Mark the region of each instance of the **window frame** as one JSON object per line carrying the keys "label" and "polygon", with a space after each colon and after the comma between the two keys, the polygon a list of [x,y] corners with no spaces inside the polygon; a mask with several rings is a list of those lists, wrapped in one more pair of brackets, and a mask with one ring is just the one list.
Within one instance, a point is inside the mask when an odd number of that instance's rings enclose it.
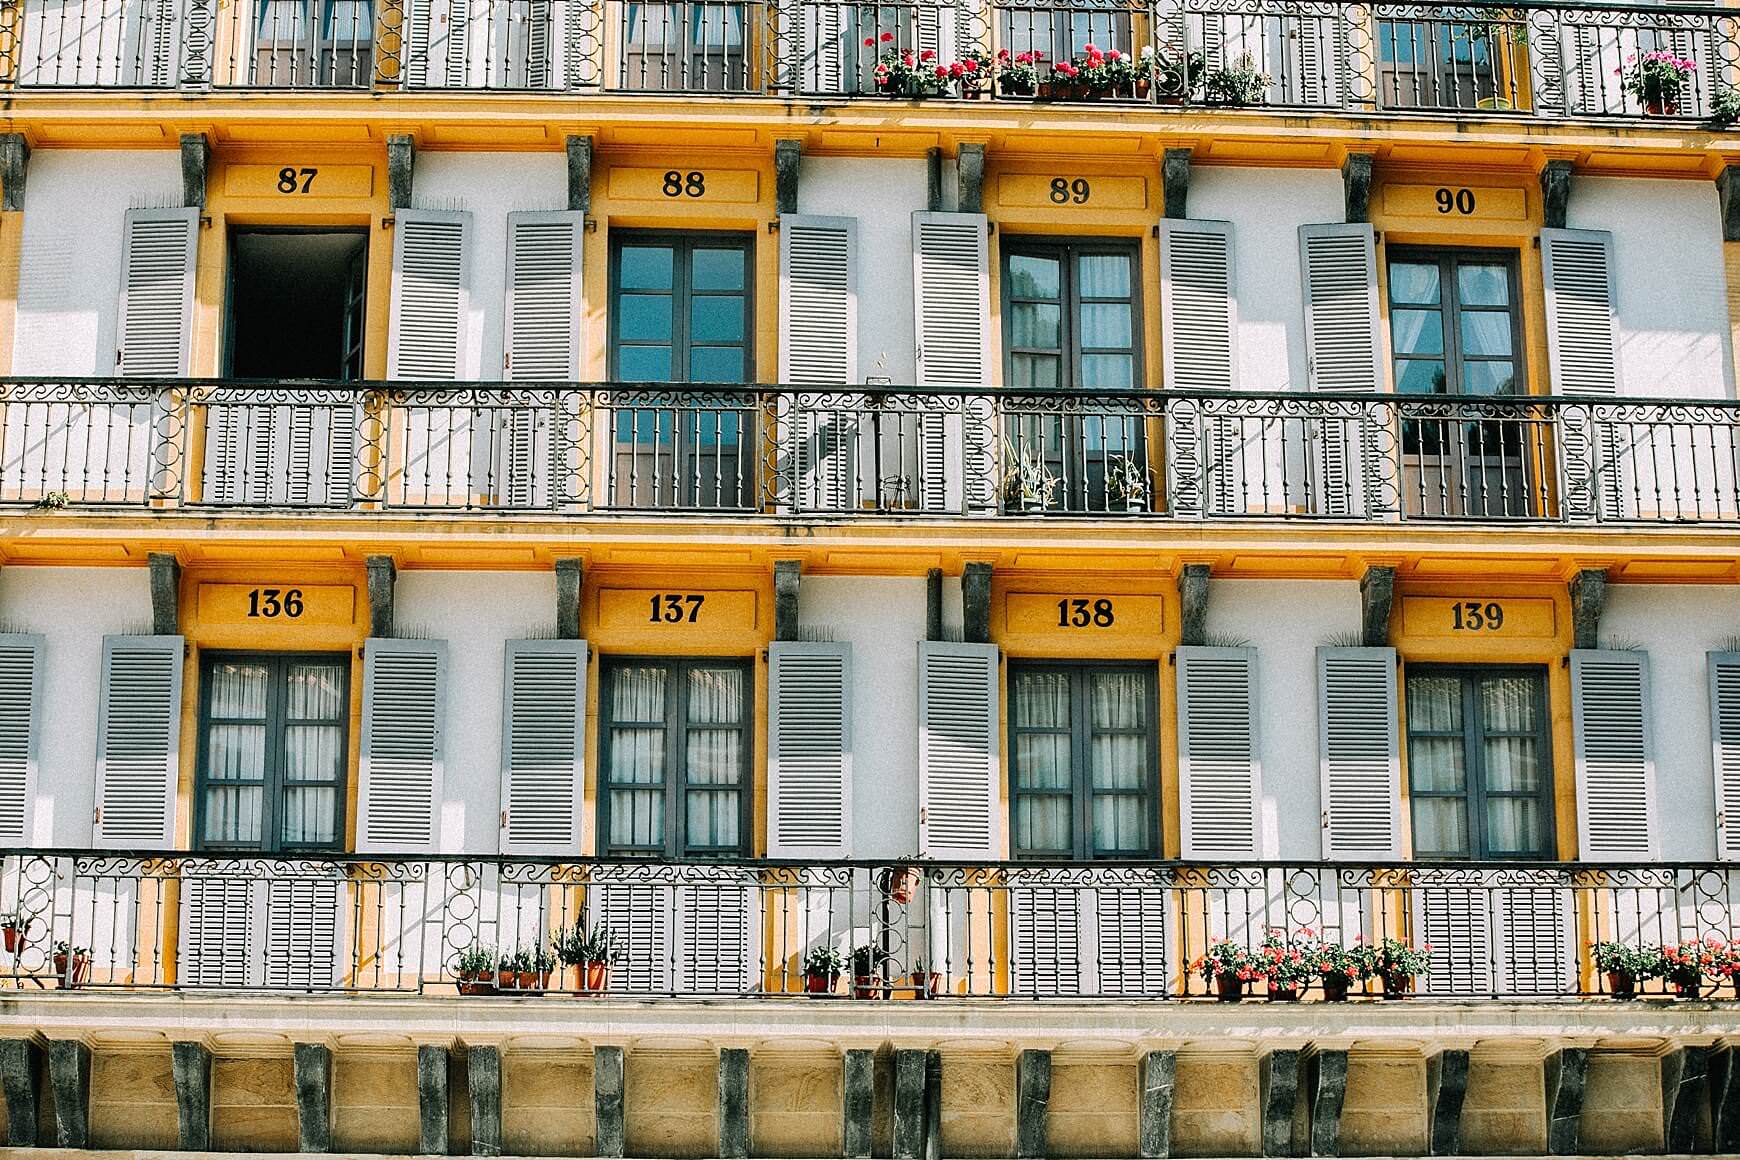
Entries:
{"label": "window frame", "polygon": [[[349,653],[312,650],[286,652],[233,650],[203,650],[200,655],[193,816],[191,847],[197,851],[274,854],[343,851],[347,843],[348,806],[352,780],[350,760],[353,662]],[[262,787],[261,839],[260,843],[212,842],[205,839],[210,762],[209,730],[211,725],[212,671],[219,663],[264,663],[269,669],[265,725],[267,742],[265,773],[259,783]],[[339,775],[331,784],[336,788],[332,840],[325,843],[284,844],[281,839],[281,809],[284,790],[285,740],[288,693],[287,673],[291,664],[309,661],[333,662],[342,675],[342,715],[335,723],[340,726]]]}
{"label": "window frame", "polygon": [[[1125,353],[1125,348],[1098,347],[1084,350],[1081,340],[1079,311],[1084,301],[1079,292],[1076,259],[1083,255],[1114,254],[1130,259],[1131,284],[1128,301],[1131,319],[1131,345],[1127,350],[1132,359],[1131,389],[1141,389],[1145,381],[1145,330],[1142,293],[1143,281],[1142,240],[1118,236],[1088,237],[1021,234],[1008,236],[1000,243],[998,260],[1003,382],[1007,390],[1093,392],[1080,385],[1082,354]],[[1059,258],[1061,346],[1056,351],[1040,348],[1016,348],[1012,334],[1014,296],[1009,259],[1023,255]],[[1013,368],[1016,354],[1057,354],[1062,362],[1057,388],[1015,386]],[[1120,303],[1125,300],[1096,298],[1089,303]]]}
{"label": "window frame", "polygon": [[[1110,861],[1156,859],[1160,857],[1162,829],[1159,704],[1159,674],[1156,662],[1085,659],[1010,658],[1007,675],[1008,818],[1011,858],[1018,861]],[[1098,795],[1091,783],[1091,744],[1096,731],[1092,728],[1088,681],[1094,674],[1129,671],[1141,675],[1146,683],[1143,698],[1148,717],[1141,798],[1150,841],[1144,851],[1095,852],[1092,847],[1093,803]],[[1071,773],[1070,780],[1072,851],[1022,851],[1016,833],[1016,806],[1022,797],[1060,797],[1060,790],[1020,790],[1017,765],[1017,738],[1024,733],[1053,734],[1059,730],[1020,728],[1016,713],[1015,680],[1022,673],[1063,672],[1070,680],[1070,727]],[[1125,791],[1107,791],[1103,796],[1133,796]]]}
{"label": "window frame", "polygon": [[[653,858],[727,861],[752,857],[754,847],[753,823],[755,786],[753,777],[756,739],[754,659],[741,657],[623,655],[601,657],[598,707],[597,848],[602,858]],[[688,673],[696,669],[735,669],[743,673],[743,699],[740,727],[743,738],[739,775],[739,842],[736,850],[691,846],[687,829],[686,802],[690,785],[685,768],[679,785],[677,764],[686,754],[687,713],[681,698]],[[626,850],[613,847],[610,840],[611,798],[615,785],[611,779],[613,682],[621,669],[656,666],[666,669],[664,726],[665,736],[663,779],[657,784],[663,795],[665,826],[662,850]]]}
{"label": "window frame", "polygon": [[[1410,834],[1414,833],[1413,810],[1415,799],[1463,800],[1466,804],[1470,848],[1466,855],[1413,852],[1418,861],[1554,861],[1557,857],[1556,780],[1553,750],[1550,681],[1546,666],[1522,664],[1424,663],[1407,665],[1403,675],[1404,705],[1408,686],[1414,676],[1453,677],[1459,679],[1463,723],[1460,731],[1415,731],[1404,707],[1402,725],[1407,751]],[[1480,677],[1526,676],[1534,683],[1537,728],[1531,732],[1486,730],[1478,706],[1478,686]],[[1483,742],[1486,737],[1534,737],[1540,747],[1541,787],[1534,792],[1488,791]],[[1541,849],[1537,852],[1496,852],[1488,846],[1487,799],[1535,799],[1540,803],[1542,820]],[[1460,733],[1465,777],[1462,791],[1420,791],[1414,784],[1416,736],[1435,738],[1455,737]]]}
{"label": "window frame", "polygon": [[674,377],[645,386],[688,385],[698,382],[689,377],[691,347],[689,334],[692,297],[692,254],[696,248],[718,248],[723,243],[740,249],[744,256],[744,359],[743,386],[753,386],[756,381],[757,352],[756,309],[757,250],[754,232],[736,231],[650,229],[622,229],[610,231],[607,349],[608,374],[613,382],[622,383],[620,370],[621,264],[623,246],[640,244],[669,245],[673,250],[671,364]]}
{"label": "window frame", "polygon": [[[1399,244],[1384,246],[1384,308],[1390,360],[1391,392],[1409,399],[1518,399],[1531,394],[1520,277],[1521,250],[1503,247],[1429,246]],[[1512,391],[1487,395],[1469,393],[1463,388],[1461,317],[1463,307],[1455,271],[1460,264],[1503,265],[1507,273],[1508,313],[1511,331]],[[1430,356],[1402,354],[1397,346],[1393,314],[1396,309],[1431,309],[1415,304],[1396,302],[1390,269],[1397,264],[1436,264],[1439,272],[1439,310],[1443,329],[1443,349],[1436,360],[1444,362],[1446,390],[1441,393],[1402,392],[1400,366],[1405,361],[1434,361]],[[1473,362],[1506,361],[1498,356],[1474,356]],[[1476,313],[1499,313],[1497,307],[1472,307]]]}

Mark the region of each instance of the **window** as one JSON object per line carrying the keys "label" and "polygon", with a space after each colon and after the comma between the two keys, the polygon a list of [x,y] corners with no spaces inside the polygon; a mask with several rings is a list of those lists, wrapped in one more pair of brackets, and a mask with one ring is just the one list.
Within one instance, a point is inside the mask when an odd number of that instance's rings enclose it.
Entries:
{"label": "window", "polygon": [[1095,663],[1025,664],[1011,667],[1010,741],[1014,850],[1019,857],[1081,858],[1152,857],[1157,853],[1157,811],[1158,755],[1155,728],[1155,676],[1150,666]]}
{"label": "window", "polygon": [[1553,852],[1552,777],[1545,675],[1540,669],[1482,666],[1461,668],[1411,667],[1406,684],[1409,772],[1414,852],[1420,858],[1547,859]]}
{"label": "window", "polygon": [[1515,253],[1503,251],[1409,250],[1392,249],[1388,262],[1390,320],[1397,392],[1411,394],[1505,395],[1515,393],[1520,358],[1515,339],[1522,331],[1518,314],[1517,266]]}
{"label": "window", "polygon": [[[1138,261],[1135,244],[1115,242],[1068,243],[1013,239],[1004,246],[1003,286],[1007,385],[1014,389],[1128,390],[1140,383]],[[1051,413],[1034,406],[1008,424],[1004,457],[1012,482],[1006,500],[1031,510],[1107,510],[1122,498],[1108,493],[1108,481],[1144,472],[1143,417],[1134,411],[1082,414],[1060,405]]]}
{"label": "window", "polygon": [[[615,240],[612,258],[611,371],[614,381],[626,383],[746,383],[752,379],[751,241],[742,235],[629,235]],[[661,392],[639,403],[631,390],[617,393],[614,423],[616,445],[610,493],[617,506],[715,510],[751,507],[754,496],[756,408],[753,394],[708,393],[707,406],[678,402]]]}
{"label": "window", "polygon": [[364,86],[372,83],[372,47],[374,24],[372,0],[259,0],[252,84],[285,87],[316,86]]}
{"label": "window", "polygon": [[1068,4],[1058,7],[1000,7],[999,47],[1015,54],[1037,51],[1043,53],[1046,65],[1059,61],[1067,61],[1084,51],[1086,45],[1091,44],[1102,51],[1117,50],[1126,55],[1134,55],[1131,13],[1134,9],[1091,5],[1073,6]]}
{"label": "window", "polygon": [[667,0],[634,0],[623,6],[624,31],[620,86],[627,89],[697,92],[740,91],[748,87],[745,47],[747,5],[736,0],[709,0],[682,2]]}
{"label": "window", "polygon": [[1446,8],[1426,10],[1436,14],[1436,19],[1377,21],[1380,103],[1387,108],[1511,109],[1517,107],[1518,94],[1512,76],[1524,52],[1525,25],[1512,18],[1496,19],[1472,9]]}
{"label": "window", "polygon": [[603,790],[600,799],[602,845],[608,854],[676,857],[745,856],[749,850],[750,806],[748,766],[753,735],[750,723],[750,667],[748,661],[635,659],[605,662],[601,715]]}
{"label": "window", "polygon": [[209,654],[202,666],[196,841],[199,849],[273,851],[333,849],[341,846],[347,764],[349,657],[342,655],[260,654]]}

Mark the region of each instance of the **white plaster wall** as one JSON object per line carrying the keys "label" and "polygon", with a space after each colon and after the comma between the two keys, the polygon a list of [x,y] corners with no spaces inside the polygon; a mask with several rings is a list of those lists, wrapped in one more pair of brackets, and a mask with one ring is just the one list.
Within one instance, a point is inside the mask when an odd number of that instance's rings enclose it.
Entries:
{"label": "white plaster wall", "polygon": [[1661,855],[1666,860],[1700,860],[1716,858],[1714,778],[1706,652],[1731,650],[1740,632],[1740,588],[1728,586],[1630,585],[1610,585],[1600,627],[1602,644],[1634,646],[1647,650],[1649,661],[1650,711],[1657,781],[1657,805]]}
{"label": "white plaster wall", "polygon": [[1343,220],[1344,193],[1341,175],[1333,170],[1280,170],[1205,165],[1192,168],[1188,207],[1192,218],[1233,222],[1234,288],[1237,301],[1237,388],[1246,391],[1305,390],[1307,383],[1298,226]]}
{"label": "white plaster wall", "polygon": [[912,293],[912,212],[927,209],[927,166],[923,159],[862,158],[803,158],[800,175],[799,208],[801,213],[857,218],[859,235],[857,278],[860,376],[886,375],[898,386],[916,382],[915,308]]}
{"label": "white plaster wall", "polygon": [[[515,211],[545,211],[567,209],[566,155],[562,153],[430,153],[418,155],[413,182],[413,205],[420,209],[469,211],[472,216],[469,241],[471,264],[470,303],[461,376],[491,382],[503,378],[503,330],[505,307],[507,248],[507,213]],[[603,294],[603,287],[588,288]]]}
{"label": "white plaster wall", "polygon": [[136,208],[160,208],[183,204],[179,150],[124,151],[44,149],[31,157],[22,239],[17,330],[11,373],[18,375],[108,376],[115,372],[125,211]]}
{"label": "white plaster wall", "polygon": [[[113,634],[149,634],[153,628],[147,571],[142,568],[43,568],[10,566],[0,570],[0,623],[6,630],[39,633],[45,637],[43,697],[39,722],[39,762],[36,790],[25,828],[32,845],[82,848],[92,845],[97,732],[103,636]],[[192,682],[191,666],[184,679]]]}
{"label": "white plaster wall", "polygon": [[1733,398],[1733,378],[1718,195],[1712,182],[1657,179],[1577,177],[1573,182],[1566,222],[1572,228],[1612,231],[1623,395],[1635,397]]}
{"label": "white plaster wall", "polygon": [[555,580],[553,572],[454,572],[412,571],[400,573],[395,592],[395,621],[400,634],[447,640],[449,664],[445,726],[445,780],[440,790],[441,852],[495,853],[499,850],[500,784],[505,641],[513,639],[555,636]]}
{"label": "white plaster wall", "polygon": [[925,634],[926,592],[923,578],[805,576],[800,589],[800,624],[830,630],[832,637],[852,645],[853,856],[863,858],[896,858],[917,851],[917,649]]}
{"label": "white plaster wall", "polygon": [[1320,858],[1321,844],[1316,671],[1316,648],[1358,632],[1361,622],[1361,601],[1357,581],[1264,581],[1212,580],[1206,629],[1213,643],[1239,638],[1258,650],[1256,683],[1257,737],[1261,764],[1264,857],[1287,859]]}

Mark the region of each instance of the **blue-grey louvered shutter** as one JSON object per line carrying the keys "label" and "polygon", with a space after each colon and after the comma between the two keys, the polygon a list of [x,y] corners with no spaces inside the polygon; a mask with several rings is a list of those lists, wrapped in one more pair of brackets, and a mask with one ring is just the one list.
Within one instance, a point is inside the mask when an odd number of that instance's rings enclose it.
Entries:
{"label": "blue-grey louvered shutter", "polygon": [[40,716],[42,707],[44,639],[41,635],[8,633],[0,635],[0,845],[22,846],[30,842],[30,820],[36,786]]}
{"label": "blue-grey louvered shutter", "polygon": [[851,647],[849,643],[775,642],[769,646],[769,744],[767,845],[770,858],[835,859],[850,857],[852,825]]}
{"label": "blue-grey louvered shutter", "polygon": [[1648,657],[1644,652],[1625,650],[1575,649],[1570,653],[1579,850],[1580,858],[1587,861],[1649,861],[1659,858],[1655,774],[1649,706]]}
{"label": "blue-grey louvered shutter", "polygon": [[1397,650],[1386,647],[1320,647],[1316,650],[1323,857],[1330,860],[1394,860],[1401,856],[1399,723],[1397,701]]}
{"label": "blue-grey louvered shutter", "polygon": [[371,853],[433,853],[437,849],[439,804],[444,777],[444,722],[446,703],[446,641],[371,638],[364,647],[364,690],[356,850]]}
{"label": "blue-grey louvered shutter", "polygon": [[151,636],[106,636],[103,641],[97,760],[96,812],[94,846],[110,849],[169,850],[174,844],[175,791],[179,766],[179,736],[182,712],[182,681],[185,638],[176,634]]}
{"label": "blue-grey louvered shutter", "polygon": [[1183,858],[1201,861],[1250,860],[1261,856],[1260,802],[1261,784],[1255,713],[1255,648],[1182,646],[1176,652],[1181,833]]}
{"label": "blue-grey louvered shutter", "polygon": [[919,841],[921,854],[934,859],[989,860],[1001,857],[998,727],[998,651],[995,646],[946,642],[922,642],[919,646]]}
{"label": "blue-grey louvered shutter", "polygon": [[579,853],[581,843],[586,689],[588,654],[586,642],[577,640],[510,640],[506,645],[501,802],[502,824],[500,847],[505,854],[554,855]]}

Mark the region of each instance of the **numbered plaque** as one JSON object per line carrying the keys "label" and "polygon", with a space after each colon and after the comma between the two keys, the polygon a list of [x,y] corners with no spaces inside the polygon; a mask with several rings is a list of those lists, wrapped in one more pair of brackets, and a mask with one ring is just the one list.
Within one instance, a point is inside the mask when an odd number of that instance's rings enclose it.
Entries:
{"label": "numbered plaque", "polygon": [[1526,194],[1519,188],[1476,187],[1455,185],[1386,185],[1383,192],[1383,207],[1386,214],[1396,216],[1453,220],[1522,221],[1527,217]]}
{"label": "numbered plaque", "polygon": [[665,204],[753,204],[759,200],[759,174],[752,170],[714,169],[689,165],[663,168],[614,167],[609,172],[607,191],[612,199],[654,202]]}
{"label": "numbered plaque", "polygon": [[1139,210],[1147,207],[1147,183],[1144,178],[1131,176],[1099,176],[1065,173],[1048,174],[1004,174],[998,180],[999,204],[1010,207],[1092,210]]}
{"label": "numbered plaque", "polygon": [[1556,634],[1556,609],[1552,599],[1533,597],[1522,598],[1469,596],[1464,598],[1448,597],[1406,596],[1402,602],[1402,630],[1406,636],[1463,639],[1475,642],[1485,639],[1552,639]]}
{"label": "numbered plaque", "polygon": [[342,585],[306,585],[288,581],[255,584],[207,583],[199,585],[197,598],[198,616],[201,624],[257,627],[272,625],[334,627],[348,627],[354,622],[356,594],[354,587]]}
{"label": "numbered plaque", "polygon": [[280,200],[291,202],[301,198],[332,197],[362,198],[371,196],[374,188],[374,168],[366,165],[320,165],[290,158],[279,164],[261,164],[231,165],[226,169],[225,188],[228,195]]}
{"label": "numbered plaque", "polygon": [[1100,594],[1084,592],[1010,593],[1005,597],[1005,635],[1010,637],[1059,639],[1072,637],[1102,639],[1116,637],[1121,640],[1152,637],[1157,641],[1163,627],[1163,600],[1157,595]]}
{"label": "numbered plaque", "polygon": [[747,590],[713,590],[672,587],[667,589],[609,588],[600,591],[598,617],[601,628],[618,632],[666,634],[673,642],[682,640],[686,635],[753,629],[756,623],[757,594]]}

